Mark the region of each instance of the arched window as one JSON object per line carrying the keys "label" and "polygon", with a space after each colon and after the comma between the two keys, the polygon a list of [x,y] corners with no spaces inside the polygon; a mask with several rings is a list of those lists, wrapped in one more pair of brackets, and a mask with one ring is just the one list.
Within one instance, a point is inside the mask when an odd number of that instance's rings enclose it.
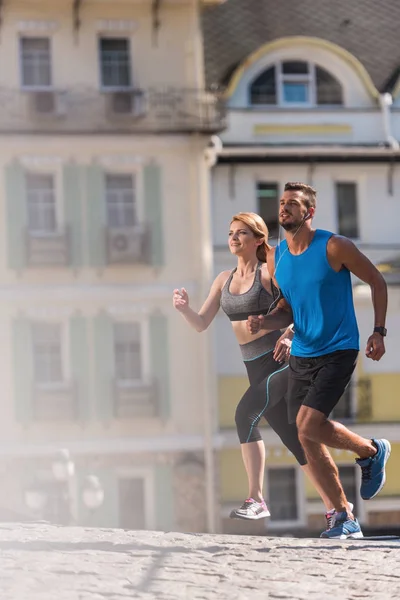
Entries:
{"label": "arched window", "polygon": [[323,68],[311,63],[303,61],[284,61],[268,68],[255,78],[250,86],[250,105],[274,105],[300,107],[339,105],[343,105],[342,87],[336,78]]}

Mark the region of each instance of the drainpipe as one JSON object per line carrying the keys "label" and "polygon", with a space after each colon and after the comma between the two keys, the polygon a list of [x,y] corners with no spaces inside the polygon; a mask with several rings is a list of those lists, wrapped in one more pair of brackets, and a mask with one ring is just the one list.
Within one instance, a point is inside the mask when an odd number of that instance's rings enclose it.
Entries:
{"label": "drainpipe", "polygon": [[385,143],[391,148],[393,152],[397,152],[400,148],[399,143],[391,134],[390,109],[393,102],[392,94],[388,93],[384,93],[379,95],[379,103],[381,108],[383,124]]}

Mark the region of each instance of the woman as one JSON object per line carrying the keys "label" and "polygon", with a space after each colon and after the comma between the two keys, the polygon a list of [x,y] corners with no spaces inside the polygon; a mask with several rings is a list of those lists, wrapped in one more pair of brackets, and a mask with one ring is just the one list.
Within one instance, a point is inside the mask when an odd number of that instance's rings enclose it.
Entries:
{"label": "woman", "polygon": [[[173,291],[173,305],[196,331],[201,332],[208,328],[221,307],[231,321],[247,370],[250,386],[237,406],[235,418],[244,465],[247,473],[249,488],[248,497],[241,507],[231,512],[231,518],[258,519],[271,516],[263,497],[263,486],[265,463],[265,448],[258,425],[263,416],[295,457],[305,472],[310,475],[304,453],[298,438],[296,425],[288,423],[286,397],[288,365],[283,362],[288,358],[292,333],[290,327],[282,336],[280,331],[261,331],[254,336],[245,329],[248,315],[266,314],[275,307],[280,296],[269,274],[266,262],[269,248],[267,226],[260,216],[254,213],[238,213],[232,219],[229,232],[229,246],[231,253],[237,257],[237,266],[232,272],[224,271],[217,276],[211,287],[209,295],[198,313],[189,306],[189,298],[185,289]],[[328,512],[332,507],[331,502],[319,491]]]}

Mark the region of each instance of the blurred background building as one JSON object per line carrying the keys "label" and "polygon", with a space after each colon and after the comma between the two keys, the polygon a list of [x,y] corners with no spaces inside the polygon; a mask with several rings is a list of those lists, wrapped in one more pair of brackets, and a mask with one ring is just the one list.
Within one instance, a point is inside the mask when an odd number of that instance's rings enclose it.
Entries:
{"label": "blurred background building", "polygon": [[[278,239],[278,199],[286,180],[304,180],[316,186],[319,196],[316,225],[351,237],[383,271],[390,285],[387,354],[378,365],[361,358],[354,381],[334,413],[363,435],[388,437],[393,447],[386,487],[375,500],[363,504],[358,497],[359,474],[352,455],[334,451],[347,490],[364,525],[374,527],[397,526],[400,520],[400,485],[396,477],[400,461],[400,366],[394,340],[400,332],[400,176],[399,172],[400,102],[398,27],[400,8],[395,0],[355,2],[316,0],[274,2],[267,0],[14,0],[0,4],[0,190],[0,224],[3,243],[0,252],[0,318],[3,396],[0,430],[0,473],[2,488],[0,519],[38,519],[125,528],[250,533],[319,531],[324,508],[270,428],[262,429],[267,448],[266,493],[273,517],[255,524],[227,519],[231,508],[245,500],[247,484],[234,423],[234,409],[248,383],[227,317],[219,316],[209,332],[200,335],[190,329],[171,304],[173,288],[186,287],[193,308],[200,308],[215,273],[235,266],[226,246],[230,217],[239,210],[260,212],[268,224],[273,244]],[[369,290],[354,281],[362,344],[373,325]]]}
{"label": "blurred background building", "polygon": [[[400,523],[400,485],[396,474],[400,467],[400,363],[396,346],[400,328],[400,284],[398,258],[400,254],[400,169],[399,164],[400,113],[399,56],[396,24],[400,8],[395,1],[352,3],[342,1],[269,2],[232,0],[206,13],[204,21],[207,84],[224,86],[228,109],[228,126],[221,136],[224,145],[212,178],[212,211],[215,273],[235,266],[226,244],[230,217],[238,211],[253,211],[262,215],[267,222],[274,245],[278,240],[278,201],[286,181],[305,181],[315,186],[318,192],[315,226],[347,236],[384,272],[389,284],[389,300],[387,353],[381,362],[374,363],[361,354],[357,371],[350,386],[333,414],[361,435],[388,438],[392,443],[392,456],[388,466],[386,486],[375,500],[363,503],[358,495],[360,472],[351,453],[333,451],[347,491],[365,527],[398,527]],[[227,319],[220,315],[216,328],[216,353],[219,399],[219,420],[223,442],[219,455],[221,479],[221,511],[223,530],[229,532],[263,532],[322,529],[323,506],[274,432],[265,427],[264,436],[267,448],[266,495],[273,517],[256,524],[228,519],[231,508],[241,503],[247,484],[234,426],[235,405],[248,384],[245,371]],[[362,348],[373,329],[373,314],[369,288],[356,281],[354,291]]]}
{"label": "blurred background building", "polygon": [[[178,283],[188,289],[194,304],[202,301],[212,273],[207,146],[211,135],[224,127],[223,107],[215,95],[205,91],[200,11],[203,3],[122,0],[11,1],[1,5],[0,84],[0,158],[1,200],[0,315],[3,399],[0,426],[1,518],[20,518],[32,515],[64,522],[69,518],[64,509],[66,491],[53,475],[56,448],[67,448],[74,462],[74,493],[80,505],[85,475],[96,474],[104,490],[104,501],[90,517],[90,524],[143,529],[212,529],[206,518],[206,506],[213,504],[214,485],[205,486],[213,471],[209,443],[205,457],[203,435],[212,426],[206,420],[215,382],[210,367],[209,336],[194,339],[172,306],[172,291]],[[76,518],[82,524],[89,522],[85,506],[78,506]]]}

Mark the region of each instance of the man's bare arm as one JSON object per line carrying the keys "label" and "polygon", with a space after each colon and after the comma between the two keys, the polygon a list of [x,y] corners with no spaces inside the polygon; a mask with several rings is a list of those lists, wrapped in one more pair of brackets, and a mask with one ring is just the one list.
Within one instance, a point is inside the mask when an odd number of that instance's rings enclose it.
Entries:
{"label": "man's bare arm", "polygon": [[278,303],[275,309],[273,309],[269,315],[263,316],[262,315],[256,316],[249,316],[247,323],[247,327],[251,334],[259,333],[260,329],[269,330],[283,329],[289,326],[293,321],[293,316],[291,307],[284,298],[281,298]]}
{"label": "man's bare arm", "polygon": [[374,326],[385,326],[387,307],[387,285],[382,275],[366,256],[360,252],[356,246],[349,239],[339,236],[334,236],[329,240],[328,247],[328,257],[332,267],[338,271],[342,265],[344,266],[361,280],[369,285],[371,289],[375,318]]}

